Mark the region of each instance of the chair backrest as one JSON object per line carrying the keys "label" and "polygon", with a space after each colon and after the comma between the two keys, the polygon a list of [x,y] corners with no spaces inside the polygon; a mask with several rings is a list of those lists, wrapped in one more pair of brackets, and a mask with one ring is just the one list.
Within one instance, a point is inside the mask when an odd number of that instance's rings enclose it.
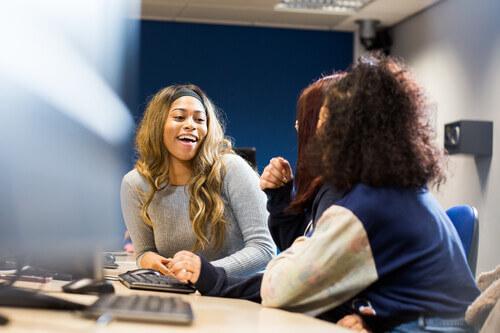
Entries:
{"label": "chair backrest", "polygon": [[478,246],[479,227],[478,214],[477,210],[473,207],[468,205],[459,205],[449,208],[446,212],[456,229],[461,240],[471,271],[475,276],[476,269]]}

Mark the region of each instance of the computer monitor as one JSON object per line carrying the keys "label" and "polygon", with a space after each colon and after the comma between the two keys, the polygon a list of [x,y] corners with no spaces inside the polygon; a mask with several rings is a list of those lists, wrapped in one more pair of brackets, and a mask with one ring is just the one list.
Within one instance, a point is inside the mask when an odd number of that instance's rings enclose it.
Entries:
{"label": "computer monitor", "polygon": [[[119,193],[121,178],[128,167],[133,120],[119,93],[122,64],[120,54],[128,44],[123,29],[129,29],[122,3],[97,0],[43,1],[3,2],[0,7],[0,40],[3,44],[0,58],[0,257],[12,257],[23,263],[72,274],[76,277],[95,276],[94,255],[101,249],[115,248],[120,245],[123,229],[119,201]],[[103,31],[94,31],[98,27]]]}
{"label": "computer monitor", "polygon": [[256,152],[256,148],[254,147],[236,147],[238,148],[234,148],[234,150],[237,154],[243,158],[256,170],[257,170]]}
{"label": "computer monitor", "polygon": [[93,254],[97,249],[114,248],[120,242],[121,216],[119,205],[119,189],[121,177],[125,172],[125,150],[123,145],[128,141],[112,143],[55,107],[47,103],[41,98],[23,92],[22,99],[17,96],[5,96],[5,91],[0,84],[2,102],[12,107],[12,112],[0,114],[0,130],[2,134],[0,145],[1,164],[0,181],[0,209],[1,213],[0,240],[1,253],[5,253],[31,265],[82,276],[95,274],[91,265]]}

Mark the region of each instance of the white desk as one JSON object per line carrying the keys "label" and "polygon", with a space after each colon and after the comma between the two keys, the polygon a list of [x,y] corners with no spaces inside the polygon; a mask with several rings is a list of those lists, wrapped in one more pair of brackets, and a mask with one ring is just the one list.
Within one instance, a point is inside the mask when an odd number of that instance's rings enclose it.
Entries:
{"label": "white desk", "polygon": [[[32,309],[10,308],[0,307],[0,313],[8,317],[10,321],[9,325],[0,327],[0,331],[16,333],[23,332],[63,332],[67,333],[76,332],[121,332],[176,332],[255,333],[259,332],[284,333],[298,332],[303,333],[326,332],[333,333],[352,332],[333,324],[300,314],[288,312],[276,309],[265,308],[258,304],[242,300],[203,296],[197,294],[185,295],[162,293],[160,295],[174,295],[182,298],[190,303],[193,309],[195,319],[192,326],[182,326],[120,321],[113,321],[105,326],[96,324],[93,320],[82,318],[78,314],[69,312]],[[22,283],[23,286],[35,287],[52,295],[83,303],[90,304],[95,301],[96,296],[67,294],[60,291],[61,286],[66,282],[56,281],[45,284]],[[157,292],[130,290],[115,280],[113,283],[117,294],[160,294]],[[134,267],[133,263],[129,261],[130,266],[120,260],[118,256],[117,261],[121,268],[114,271],[117,273],[122,271],[124,267],[129,269]],[[107,274],[112,273],[112,270],[106,270]]]}

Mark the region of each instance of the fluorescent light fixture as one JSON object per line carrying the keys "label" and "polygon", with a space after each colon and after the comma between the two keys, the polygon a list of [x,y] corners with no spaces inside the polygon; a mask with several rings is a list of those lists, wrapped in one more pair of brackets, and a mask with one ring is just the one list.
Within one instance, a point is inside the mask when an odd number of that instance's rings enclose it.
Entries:
{"label": "fluorescent light fixture", "polygon": [[282,0],[273,8],[277,11],[304,12],[323,14],[346,14],[344,15],[355,13],[374,0]]}

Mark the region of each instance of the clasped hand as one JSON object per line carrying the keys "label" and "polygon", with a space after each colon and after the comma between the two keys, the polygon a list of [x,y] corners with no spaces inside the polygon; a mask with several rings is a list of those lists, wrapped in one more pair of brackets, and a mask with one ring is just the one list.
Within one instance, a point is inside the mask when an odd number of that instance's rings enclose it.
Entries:
{"label": "clasped hand", "polygon": [[291,180],[293,177],[291,166],[287,160],[281,157],[276,157],[271,159],[268,165],[264,169],[262,174],[260,178],[260,187],[262,190],[269,189],[275,189],[281,187]]}
{"label": "clasped hand", "polygon": [[175,277],[175,278],[184,283],[195,283],[198,281],[201,269],[201,261],[200,257],[189,251],[178,251],[172,258],[166,258],[154,252],[147,252],[141,260],[141,267],[153,269],[158,271],[164,275]]}

